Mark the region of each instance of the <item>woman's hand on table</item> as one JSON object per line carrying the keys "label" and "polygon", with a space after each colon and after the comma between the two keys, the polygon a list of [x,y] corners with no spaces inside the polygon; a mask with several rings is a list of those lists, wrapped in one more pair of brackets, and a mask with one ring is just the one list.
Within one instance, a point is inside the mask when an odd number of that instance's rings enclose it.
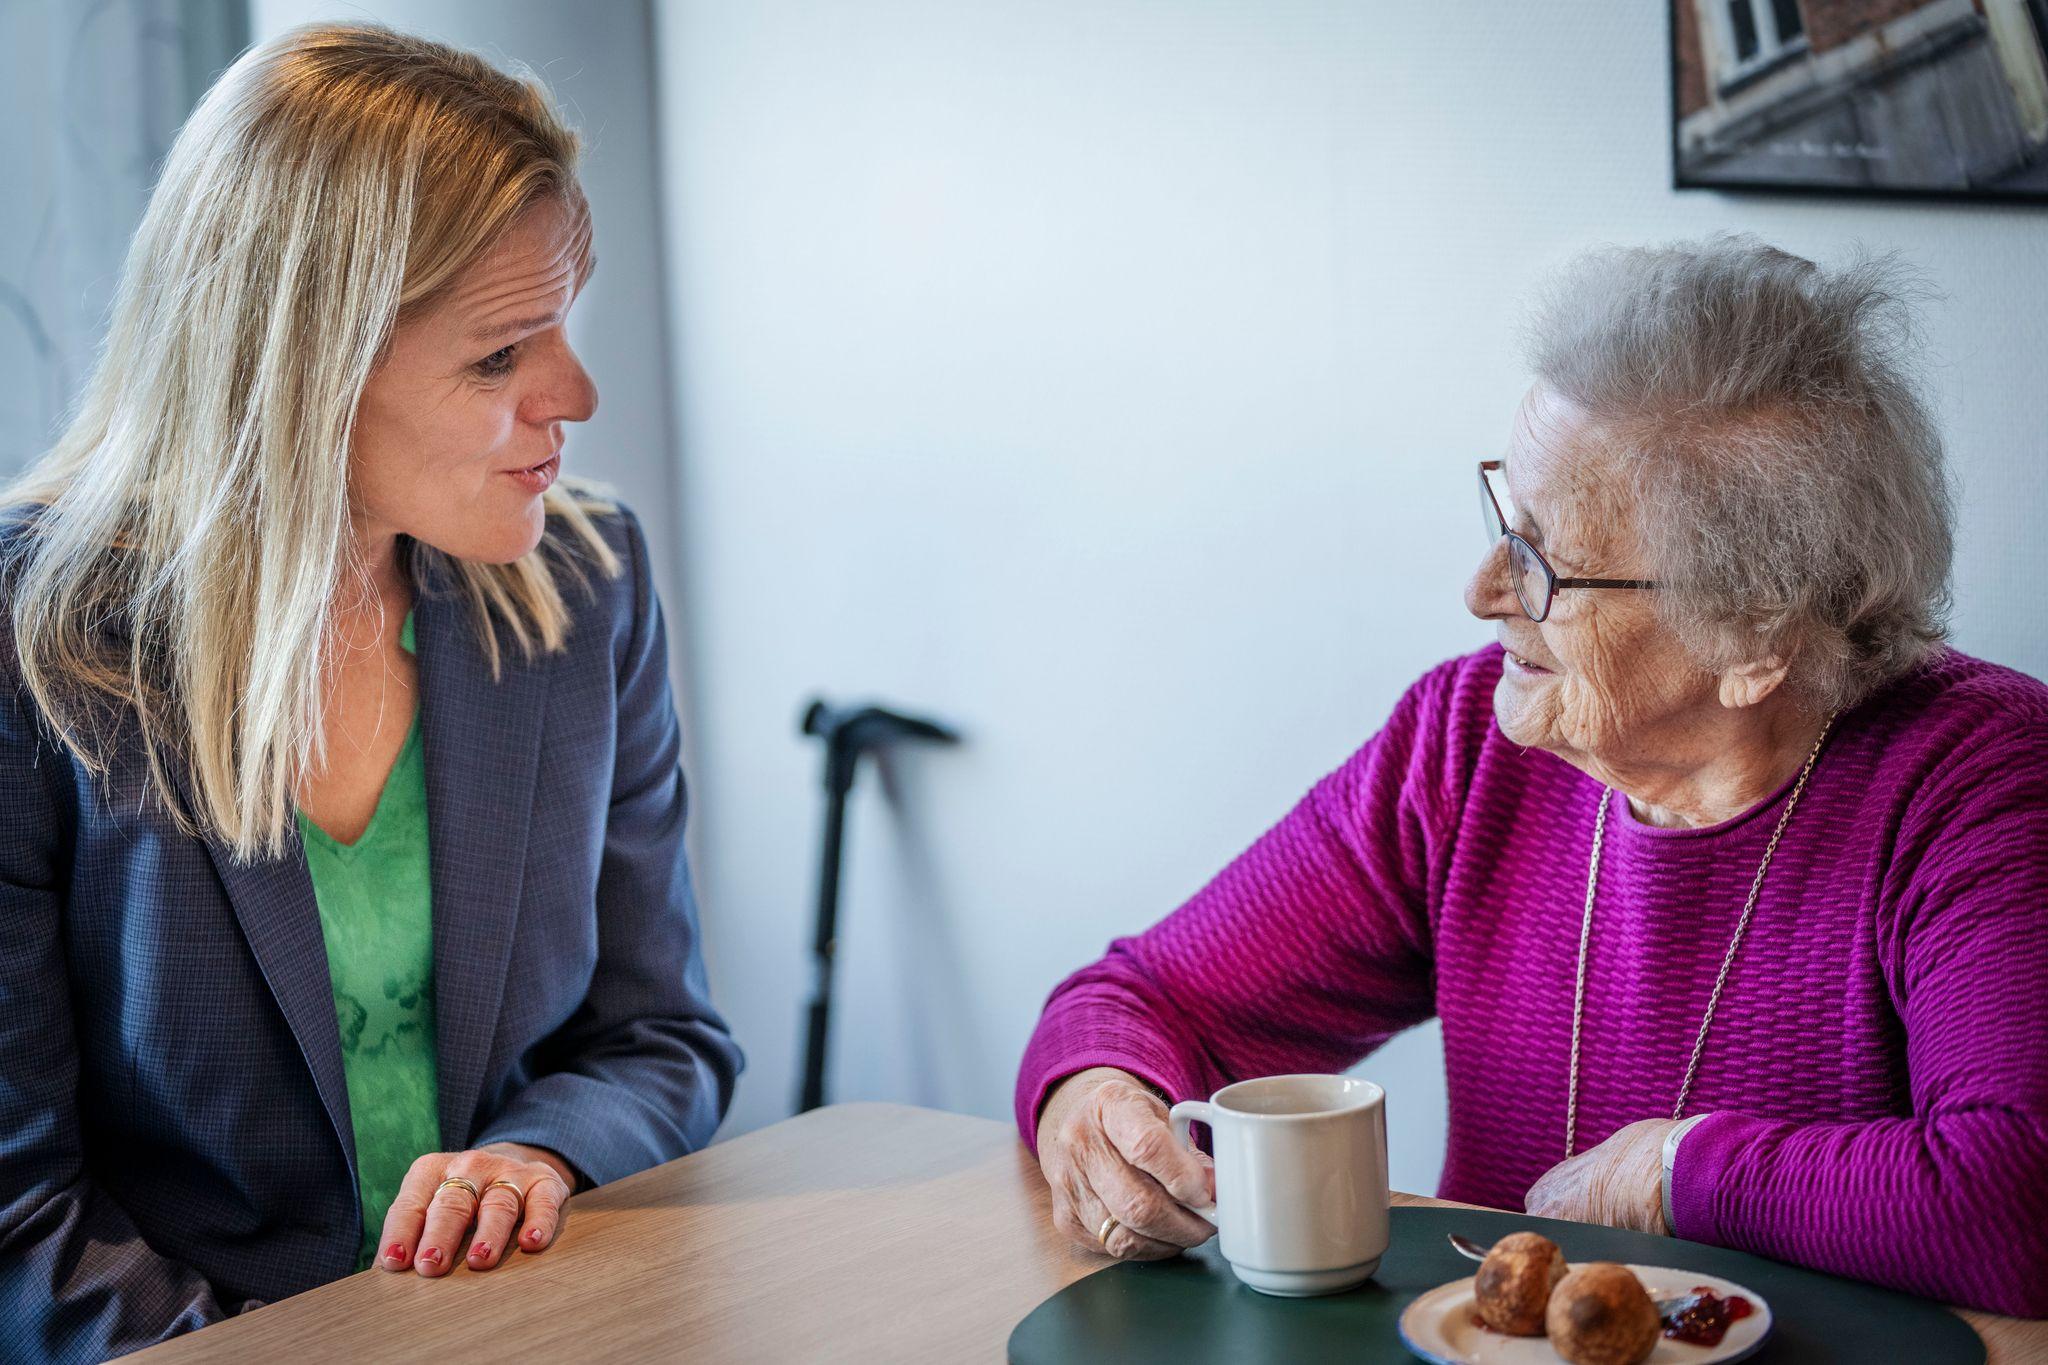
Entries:
{"label": "woman's hand on table", "polygon": [[1105,1066],[1077,1073],[1056,1086],[1040,1114],[1037,1147],[1041,1168],[1052,1191],[1055,1224],[1079,1246],[1125,1259],[1163,1259],[1206,1241],[1216,1229],[1186,1207],[1213,1201],[1213,1179],[1208,1158],[1177,1141],[1168,1122],[1168,1106],[1150,1089],[1131,1074]]}
{"label": "woman's hand on table", "polygon": [[[560,1156],[541,1148],[508,1142],[457,1153],[428,1153],[414,1161],[385,1219],[376,1265],[389,1271],[413,1269],[430,1278],[447,1274],[473,1228],[466,1261],[472,1270],[486,1270],[500,1263],[512,1245],[529,1254],[544,1251],[554,1243],[566,1221],[566,1201],[573,1189],[574,1173]],[[460,1186],[442,1184],[455,1176],[472,1183],[481,1194],[477,1199]]]}
{"label": "woman's hand on table", "polygon": [[1533,1215],[1600,1224],[1659,1235],[1670,1233],[1662,1214],[1661,1157],[1664,1140],[1677,1121],[1653,1118],[1626,1125],[1601,1143],[1554,1166],[1533,1184],[1525,1197],[1525,1210]]}

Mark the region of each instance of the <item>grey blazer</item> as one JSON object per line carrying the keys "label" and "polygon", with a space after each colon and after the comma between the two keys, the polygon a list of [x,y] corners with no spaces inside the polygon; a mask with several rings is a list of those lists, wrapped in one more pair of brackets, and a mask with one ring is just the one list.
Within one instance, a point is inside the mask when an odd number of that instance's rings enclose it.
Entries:
{"label": "grey blazer", "polygon": [[[134,748],[97,784],[53,741],[21,685],[9,613],[0,609],[0,1360],[90,1360],[116,1355],[351,1272],[363,1225],[340,1042],[320,923],[302,851],[249,867],[178,831],[144,795],[146,766]],[[591,569],[595,599],[566,587],[575,622],[565,652],[523,663],[512,649],[495,684],[464,604],[444,581],[419,581],[415,620],[429,820],[441,1142],[450,1151],[510,1139],[559,1151],[588,1182],[605,1183],[706,1144],[726,1108],[742,1059],[709,997],[683,840],[685,800],[661,615],[638,522],[626,511],[599,521],[628,570],[614,581]]]}

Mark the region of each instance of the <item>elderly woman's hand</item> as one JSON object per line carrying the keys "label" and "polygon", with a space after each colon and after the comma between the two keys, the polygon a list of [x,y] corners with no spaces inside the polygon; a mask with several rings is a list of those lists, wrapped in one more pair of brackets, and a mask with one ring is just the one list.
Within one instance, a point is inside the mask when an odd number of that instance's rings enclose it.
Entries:
{"label": "elderly woman's hand", "polygon": [[[486,1270],[499,1263],[515,1239],[522,1252],[539,1253],[553,1244],[566,1220],[565,1202],[572,1190],[574,1175],[564,1159],[542,1148],[507,1141],[460,1153],[429,1153],[414,1160],[385,1218],[377,1264],[388,1271],[415,1268],[423,1276],[438,1277],[451,1271],[464,1237],[475,1227],[466,1258],[472,1270]],[[480,1192],[477,1199],[460,1186],[442,1184],[453,1177],[468,1181]]]}
{"label": "elderly woman's hand", "polygon": [[1554,1166],[1534,1183],[1525,1196],[1525,1210],[1532,1215],[1594,1223],[1655,1234],[1669,1234],[1662,1212],[1661,1159],[1663,1141],[1677,1122],[1667,1119],[1651,1119],[1626,1125],[1600,1144]]}
{"label": "elderly woman's hand", "polygon": [[1185,1206],[1211,1203],[1214,1185],[1208,1158],[1177,1141],[1168,1123],[1168,1107],[1152,1090],[1126,1072],[1103,1066],[1077,1073],[1055,1088],[1042,1110],[1038,1130],[1038,1156],[1053,1195],[1055,1224],[1080,1246],[1126,1259],[1163,1259],[1206,1241],[1216,1229]]}

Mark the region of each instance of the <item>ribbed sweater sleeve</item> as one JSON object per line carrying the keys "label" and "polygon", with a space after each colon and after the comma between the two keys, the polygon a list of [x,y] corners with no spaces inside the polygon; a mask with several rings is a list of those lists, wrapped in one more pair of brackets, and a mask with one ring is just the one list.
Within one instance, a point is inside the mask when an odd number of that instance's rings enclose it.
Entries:
{"label": "ribbed sweater sleeve", "polygon": [[1186,904],[1142,934],[1116,940],[1102,959],[1068,977],[1052,994],[1022,1062],[1015,1098],[1017,1123],[1026,1142],[1035,1145],[1037,1117],[1047,1095],[1061,1079],[1095,1065],[1130,1071],[1176,1100],[1203,1097],[1234,1079],[1280,1073],[1341,1071],[1397,1032],[1432,1016],[1434,1004],[1430,915],[1431,870],[1444,861],[1445,767],[1456,745],[1448,730],[1456,665],[1445,665],[1409,689],[1385,727]]}
{"label": "ribbed sweater sleeve", "polygon": [[2048,717],[2035,718],[2034,762],[2014,763],[2014,744],[1964,743],[1911,799],[1878,895],[1888,988],[1904,1035],[1910,1115],[1861,1123],[1796,1125],[1733,1112],[1712,1113],[1682,1140],[1673,1174],[1673,1214],[1679,1236],[1731,1246],[1945,1300],[2028,1317],[2048,1316],[2048,1045],[2048,822]]}

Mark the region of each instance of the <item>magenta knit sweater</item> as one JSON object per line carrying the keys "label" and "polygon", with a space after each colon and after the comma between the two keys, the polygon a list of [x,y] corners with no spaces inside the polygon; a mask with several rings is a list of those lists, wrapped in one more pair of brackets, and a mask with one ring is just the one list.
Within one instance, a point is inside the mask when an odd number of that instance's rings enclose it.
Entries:
{"label": "magenta knit sweater", "polygon": [[[1839,719],[1778,850],[1719,1005],[1686,1113],[1710,1115],[1683,1140],[1672,1186],[1676,1233],[1999,1313],[2048,1317],[2048,685],[1952,651]],[[1182,908],[1055,989],[1023,1060],[1015,1106],[1027,1143],[1047,1090],[1088,1065],[1121,1066],[1178,1099],[1204,1097],[1235,1078],[1348,1069],[1395,1033],[1435,1015],[1442,1020],[1450,1109],[1441,1197],[1511,1209],[1563,1153],[1573,984],[1598,784],[1558,758],[1509,743],[1491,719],[1502,651],[1494,646],[1434,669],[1401,698],[1385,728]],[[1722,825],[1673,831],[1641,824],[1618,794],[1609,811],[1586,983],[1578,1127],[1582,1152],[1633,1120],[1671,1115],[1700,1017],[1789,783],[1761,804]]]}

